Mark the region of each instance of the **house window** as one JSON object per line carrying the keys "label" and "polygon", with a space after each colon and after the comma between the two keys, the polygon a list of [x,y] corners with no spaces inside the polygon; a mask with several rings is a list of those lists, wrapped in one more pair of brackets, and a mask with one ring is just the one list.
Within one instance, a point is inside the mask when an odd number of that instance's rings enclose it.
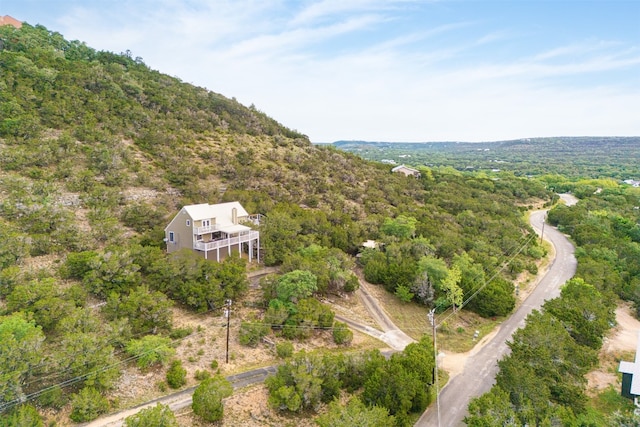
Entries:
{"label": "house window", "polygon": [[201,241],[203,240],[203,236],[201,235],[197,235],[196,239],[197,241]]}
{"label": "house window", "polygon": [[169,235],[169,242],[170,242],[174,243],[175,241],[174,236],[174,232],[171,232],[170,230]]}
{"label": "house window", "polygon": [[204,220],[202,220],[202,226],[205,227],[209,227],[210,225],[210,220],[208,219]]}
{"label": "house window", "polygon": [[187,227],[191,226],[191,222],[188,218],[186,221],[186,225]]}

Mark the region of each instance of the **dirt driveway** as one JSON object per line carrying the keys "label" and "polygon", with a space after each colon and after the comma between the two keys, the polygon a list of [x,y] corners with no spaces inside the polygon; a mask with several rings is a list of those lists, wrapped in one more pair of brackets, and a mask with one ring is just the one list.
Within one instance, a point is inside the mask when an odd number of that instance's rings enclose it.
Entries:
{"label": "dirt driveway", "polygon": [[604,341],[599,356],[601,364],[599,368],[587,374],[588,386],[592,394],[594,394],[611,386],[618,388],[620,387],[619,376],[617,373],[618,363],[621,357],[629,361],[633,361],[634,355],[637,348],[640,330],[640,321],[633,316],[633,310],[630,304],[626,303],[621,303],[615,311],[616,315],[617,326],[612,329]]}

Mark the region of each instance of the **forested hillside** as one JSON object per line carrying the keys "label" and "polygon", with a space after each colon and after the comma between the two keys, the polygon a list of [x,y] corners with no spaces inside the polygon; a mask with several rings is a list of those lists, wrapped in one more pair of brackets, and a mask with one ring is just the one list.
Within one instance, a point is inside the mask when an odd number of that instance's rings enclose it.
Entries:
{"label": "forested hillside", "polygon": [[[552,200],[543,183],[506,174],[494,179],[463,174],[448,168],[422,168],[421,179],[390,173],[390,168],[332,148],[313,146],[303,134],[286,128],[256,109],[151,69],[132,55],[97,51],[43,27],[24,24],[21,29],[0,26],[0,320],[0,411],[4,417],[23,417],[13,412],[22,401],[54,411],[69,409],[71,419],[85,422],[109,406],[102,399],[112,390],[124,364],[167,366],[183,330],[173,328],[171,307],[202,313],[221,307],[226,299],[241,300],[247,289],[246,260],[233,257],[223,263],[211,263],[184,253],[169,257],[164,253],[162,229],[185,204],[239,200],[250,213],[261,213],[267,218],[260,229],[265,264],[281,266],[284,275],[273,282],[273,295],[265,295],[264,309],[283,316],[274,331],[281,334],[291,322],[307,322],[291,308],[293,300],[278,294],[278,285],[303,278],[317,284],[310,293],[339,295],[354,290],[350,269],[362,242],[371,238],[383,242],[382,249],[366,251],[362,257],[366,276],[403,299],[443,310],[460,303],[482,287],[484,293],[466,307],[486,316],[507,315],[514,303],[512,279],[525,269],[533,272],[544,253],[522,213],[535,203]],[[306,295],[300,297],[319,322],[320,303]],[[406,411],[419,410],[429,399],[419,393]],[[398,357],[394,370],[411,364]],[[486,279],[499,270],[502,276],[488,284]],[[293,333],[290,339],[306,339]]]}

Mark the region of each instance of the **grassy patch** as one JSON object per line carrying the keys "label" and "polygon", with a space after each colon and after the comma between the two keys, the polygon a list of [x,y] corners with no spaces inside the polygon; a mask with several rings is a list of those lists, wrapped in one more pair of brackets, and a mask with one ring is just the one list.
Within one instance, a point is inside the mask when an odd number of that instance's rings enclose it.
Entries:
{"label": "grassy patch", "polygon": [[[492,332],[505,318],[487,319],[483,318],[474,313],[466,311],[462,311],[442,321],[438,330],[438,346],[442,349],[457,353],[463,353],[469,351],[485,336]],[[477,330],[478,336],[474,337]]]}
{"label": "grassy patch", "polygon": [[[505,318],[485,319],[472,312],[462,310],[452,316],[450,311],[435,316],[438,324],[438,345],[441,349],[457,353],[469,351],[485,336],[491,332]],[[414,303],[404,303],[394,295],[386,291],[380,286],[368,285],[369,292],[375,296],[398,328],[417,341],[426,334],[431,336],[432,328],[427,316],[428,312],[427,307]],[[475,330],[479,331],[478,337],[474,339]]]}
{"label": "grassy patch", "polygon": [[620,390],[611,386],[591,399],[593,408],[603,414],[611,414],[617,411],[627,412],[633,410],[634,406],[631,400],[621,396]]}

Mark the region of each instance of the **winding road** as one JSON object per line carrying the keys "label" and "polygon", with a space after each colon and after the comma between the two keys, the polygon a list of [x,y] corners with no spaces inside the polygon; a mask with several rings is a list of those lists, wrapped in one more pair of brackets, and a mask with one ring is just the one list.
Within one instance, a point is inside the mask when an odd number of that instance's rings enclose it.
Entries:
{"label": "winding road", "polygon": [[[467,413],[467,408],[471,399],[489,391],[495,381],[495,377],[498,371],[497,360],[501,359],[508,351],[507,341],[515,331],[524,325],[526,317],[532,310],[540,308],[546,300],[559,296],[561,286],[575,274],[577,264],[574,254],[574,247],[565,236],[554,227],[544,224],[547,210],[534,211],[530,217],[530,222],[536,231],[553,244],[556,254],[545,275],[539,277],[537,285],[518,308],[514,314],[502,323],[494,337],[467,359],[463,371],[452,378],[440,392],[439,405],[431,405],[414,426],[427,427],[443,426],[448,427],[464,426],[463,420]],[[574,204],[577,199],[562,195],[567,204]]]}
{"label": "winding road", "polygon": [[[561,286],[574,275],[577,263],[573,254],[574,248],[565,236],[553,227],[543,225],[547,210],[533,212],[530,217],[531,224],[537,232],[552,243],[555,248],[555,255],[545,275],[539,275],[533,290],[509,319],[505,320],[491,336],[481,347],[474,348],[461,373],[452,377],[441,391],[439,398],[439,405],[432,405],[414,425],[431,427],[438,426],[452,427],[464,425],[462,420],[467,413],[467,406],[471,399],[488,391],[494,383],[497,370],[497,361],[507,353],[508,349],[506,342],[517,329],[523,326],[526,316],[533,310],[541,307],[545,300],[557,297]],[[379,305],[377,300],[368,292],[367,286],[362,279],[357,294],[382,331],[343,316],[336,315],[336,319],[344,322],[353,328],[383,341],[393,349],[399,351],[414,340],[399,329]],[[84,425],[94,427],[122,426],[125,418],[147,407],[160,403],[166,404],[174,411],[184,408],[191,404],[191,398],[195,386],[132,408],[97,419]],[[258,369],[228,377],[235,389],[263,381],[269,375],[275,373],[276,366]],[[578,202],[574,197],[562,195],[568,205]]]}

